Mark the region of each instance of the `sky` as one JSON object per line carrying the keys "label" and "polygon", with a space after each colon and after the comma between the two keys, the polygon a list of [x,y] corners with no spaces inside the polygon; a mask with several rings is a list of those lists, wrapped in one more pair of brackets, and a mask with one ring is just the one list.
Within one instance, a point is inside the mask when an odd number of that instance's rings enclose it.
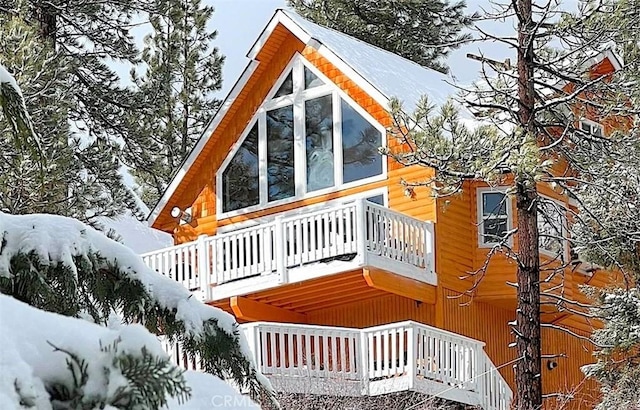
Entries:
{"label": "sky", "polygon": [[[275,12],[279,8],[287,8],[287,0],[203,0],[204,4],[213,6],[215,11],[209,25],[210,29],[217,31],[218,35],[213,44],[225,57],[225,62],[223,66],[223,86],[216,96],[221,99],[225,97],[248,63],[246,55],[252,45]],[[484,42],[468,44],[452,52],[447,61],[452,76],[456,82],[462,85],[466,85],[480,78],[481,63],[466,58],[467,53],[481,54],[492,59],[501,61],[508,57],[514,57],[510,51],[503,45],[493,42]],[[482,22],[482,27],[495,35],[514,35],[514,24],[513,20]],[[481,9],[491,9],[491,4],[489,0],[466,0],[468,14]],[[135,30],[135,35],[142,47],[142,39],[148,30],[144,25]],[[574,9],[578,0],[559,0],[563,9]],[[124,83],[127,83],[129,68],[123,67],[116,67]]]}
{"label": "sky", "polygon": [[[223,98],[240,75],[249,61],[246,54],[277,8],[287,8],[286,0],[204,0],[205,4],[214,6],[215,10],[213,17],[210,23],[211,28],[217,30],[218,34],[214,44],[226,58],[223,68],[223,87],[218,96]],[[477,79],[480,68],[480,64],[465,57],[468,52],[479,53],[479,46],[475,44],[470,44],[453,52],[448,60],[452,75],[460,83],[467,84]],[[490,43],[483,43],[482,50],[485,55],[494,59],[502,60],[509,55],[508,50],[498,44]],[[512,33],[512,24],[497,22],[490,24],[492,32],[496,34],[505,34]],[[481,7],[489,7],[489,0],[467,0],[469,14]]]}

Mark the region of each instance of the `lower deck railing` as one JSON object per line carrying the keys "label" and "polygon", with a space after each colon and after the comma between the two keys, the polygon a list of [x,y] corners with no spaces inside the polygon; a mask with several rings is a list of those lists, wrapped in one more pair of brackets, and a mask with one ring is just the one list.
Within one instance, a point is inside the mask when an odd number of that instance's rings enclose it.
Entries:
{"label": "lower deck railing", "polygon": [[[512,395],[511,390],[484,351],[484,343],[453,333],[414,322],[409,321],[362,329],[260,322],[241,325],[247,338],[259,370],[272,381],[277,390],[290,393],[362,396],[405,391],[415,391],[493,410],[509,410]],[[174,359],[181,365],[196,365],[195,361],[190,361],[173,348]]]}

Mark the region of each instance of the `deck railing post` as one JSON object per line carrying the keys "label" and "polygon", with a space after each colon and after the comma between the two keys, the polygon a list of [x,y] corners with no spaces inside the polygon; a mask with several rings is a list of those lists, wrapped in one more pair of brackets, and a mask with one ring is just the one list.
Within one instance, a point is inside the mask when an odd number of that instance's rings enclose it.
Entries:
{"label": "deck railing post", "polygon": [[429,275],[433,275],[435,272],[435,261],[434,238],[434,224],[430,221],[424,222],[425,226],[425,248],[424,253],[425,263],[425,267]]}
{"label": "deck railing post", "polygon": [[278,283],[287,283],[288,281],[286,266],[286,259],[287,239],[285,235],[284,228],[283,216],[279,215],[274,219],[274,243],[272,244],[275,254],[276,271],[278,276]]}
{"label": "deck railing post", "polygon": [[243,331],[254,359],[256,368],[257,371],[261,371],[261,356],[262,348],[261,344],[260,339],[259,323],[248,323],[241,327]]}
{"label": "deck railing post", "polygon": [[417,336],[419,333],[413,323],[407,324],[407,346],[406,350],[407,356],[407,374],[410,375],[409,381],[409,385],[408,389],[410,390],[414,388],[416,377],[417,379],[417,359],[416,355],[417,349]]}
{"label": "deck railing post", "polygon": [[358,334],[359,340],[359,346],[360,354],[357,356],[359,361],[358,366],[359,371],[361,372],[360,379],[362,382],[362,386],[361,390],[363,395],[369,395],[369,369],[368,367],[369,355],[374,353],[368,351],[368,333],[364,330],[360,330]]}
{"label": "deck railing post", "polygon": [[198,284],[203,300],[206,301],[210,299],[209,290],[210,292],[209,279],[211,277],[210,266],[209,253],[207,249],[208,247],[206,241],[207,235],[199,235],[197,239],[196,250],[197,264]]}
{"label": "deck railing post", "polygon": [[356,207],[355,215],[356,219],[356,239],[357,243],[356,247],[357,251],[357,258],[361,265],[367,265],[367,239],[366,235],[367,229],[367,222],[366,207],[367,203],[366,199],[363,198],[357,199],[355,203]]}
{"label": "deck railing post", "polygon": [[473,376],[475,384],[475,388],[478,394],[480,402],[481,407],[485,409],[487,405],[485,395],[485,377],[488,377],[484,373],[487,366],[486,365],[484,351],[481,346],[476,347],[475,355],[474,372]]}

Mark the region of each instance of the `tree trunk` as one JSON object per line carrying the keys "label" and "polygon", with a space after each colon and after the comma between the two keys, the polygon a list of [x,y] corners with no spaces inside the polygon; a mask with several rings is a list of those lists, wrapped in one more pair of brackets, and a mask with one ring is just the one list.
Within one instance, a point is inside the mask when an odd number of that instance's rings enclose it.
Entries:
{"label": "tree trunk", "polygon": [[38,5],[33,11],[39,26],[39,33],[41,38],[47,41],[50,41],[51,45],[55,47],[57,38],[57,12],[53,6],[43,5]]}
{"label": "tree trunk", "polygon": [[516,186],[516,200],[518,227],[518,239],[517,302],[516,323],[514,330],[518,355],[522,359],[518,361],[515,368],[516,388],[516,408],[520,410],[537,410],[541,408],[542,402],[541,367],[541,348],[539,258],[537,216],[537,193],[534,181],[517,181]]}
{"label": "tree trunk", "polygon": [[[516,202],[518,226],[517,236],[518,240],[517,301],[516,324],[513,328],[519,360],[515,368],[516,390],[515,405],[518,410],[539,410],[542,405],[540,299],[540,274],[537,217],[537,193],[536,184],[532,177],[525,174],[516,176]],[[535,25],[532,18],[532,0],[517,0],[515,5],[518,22],[518,39],[517,60],[519,105],[518,110],[519,125],[525,134],[523,142],[535,138],[536,134],[534,105],[535,101],[533,80],[534,54],[534,40],[533,36]]]}

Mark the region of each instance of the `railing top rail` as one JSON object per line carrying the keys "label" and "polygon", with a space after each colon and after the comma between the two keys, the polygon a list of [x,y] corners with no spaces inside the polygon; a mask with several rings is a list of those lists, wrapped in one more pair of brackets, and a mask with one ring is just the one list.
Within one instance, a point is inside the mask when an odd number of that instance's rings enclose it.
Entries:
{"label": "railing top rail", "polygon": [[423,324],[413,321],[405,321],[389,324],[364,328],[357,328],[341,327],[318,325],[295,324],[272,322],[254,322],[240,325],[240,328],[259,327],[264,326],[277,327],[296,328],[309,330],[326,331],[361,332],[366,333],[392,329],[400,327],[411,327],[424,329],[433,332],[463,340],[478,345],[479,348],[483,348],[485,344],[484,342],[452,332]]}
{"label": "railing top rail", "polygon": [[432,221],[423,221],[419,219],[395,210],[390,209],[386,207],[369,201],[365,201],[367,207],[370,208],[374,209],[378,209],[386,213],[397,215],[405,219],[408,219],[413,220],[417,222],[424,223],[428,223]]}
{"label": "railing top rail", "polygon": [[382,325],[371,327],[361,329],[366,332],[374,332],[378,331],[391,329],[399,327],[408,327],[419,328],[423,329],[444,335],[460,339],[476,344],[482,349],[486,344],[485,342],[452,332],[417,322],[409,320],[410,321],[397,322],[389,324]]}
{"label": "railing top rail", "polygon": [[[298,219],[303,218],[319,215],[329,212],[337,210],[352,208],[355,206],[355,202],[349,202],[344,204],[336,205],[332,205],[312,210],[313,211],[304,212],[304,208],[299,208],[300,212],[292,214],[283,215],[282,221],[286,222]],[[273,216],[279,216],[277,214]]]}
{"label": "railing top rail", "polygon": [[267,227],[275,225],[275,221],[271,221],[267,222],[261,223],[253,225],[222,233],[217,234],[212,236],[205,236],[205,241],[209,241],[223,239],[229,236],[236,236],[240,234],[252,231],[257,231],[265,229]]}
{"label": "railing top rail", "polygon": [[254,322],[242,324],[238,327],[243,328],[260,327],[267,326],[274,327],[291,328],[295,328],[307,330],[332,331],[342,331],[347,332],[358,333],[362,330],[357,328],[342,327],[328,326],[318,325],[296,324],[290,323],[268,322],[260,321],[262,322]]}
{"label": "railing top rail", "polygon": [[171,246],[155,250],[140,254],[139,256],[142,257],[154,255],[165,252],[170,251],[174,251],[179,249],[186,248],[192,246],[198,242],[196,241],[189,241],[191,242],[187,242],[180,244]]}

